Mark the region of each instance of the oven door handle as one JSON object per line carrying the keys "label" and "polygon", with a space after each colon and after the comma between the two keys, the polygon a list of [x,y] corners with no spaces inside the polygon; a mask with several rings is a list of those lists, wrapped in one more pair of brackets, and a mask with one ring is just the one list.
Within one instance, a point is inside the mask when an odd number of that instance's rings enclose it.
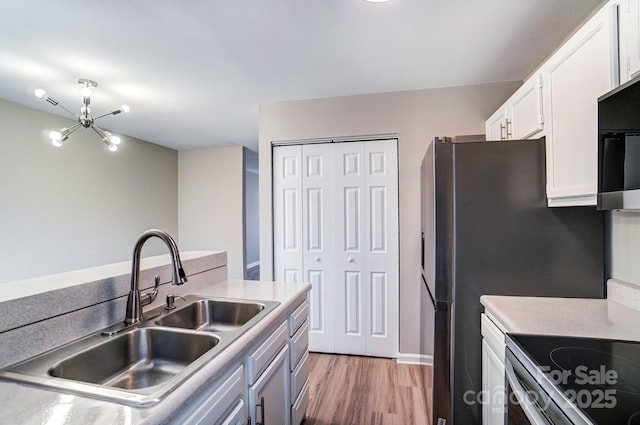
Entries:
{"label": "oven door handle", "polygon": [[525,389],[520,382],[509,360],[506,358],[505,365],[505,372],[507,380],[512,390],[516,395],[522,409],[532,424],[533,425],[549,425],[549,421],[541,414],[533,401],[529,399],[529,397]]}

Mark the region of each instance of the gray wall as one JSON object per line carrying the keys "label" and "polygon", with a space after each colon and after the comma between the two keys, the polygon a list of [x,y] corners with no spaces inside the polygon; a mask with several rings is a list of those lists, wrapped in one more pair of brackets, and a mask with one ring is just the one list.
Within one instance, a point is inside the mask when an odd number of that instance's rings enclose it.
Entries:
{"label": "gray wall", "polygon": [[273,274],[271,143],[275,141],[385,134],[397,134],[399,138],[400,258],[400,353],[430,355],[432,323],[420,323],[424,309],[429,308],[424,298],[420,276],[420,167],[422,158],[431,139],[437,135],[484,134],[484,121],[521,85],[521,81],[472,86],[387,93],[313,100],[284,102],[260,105],[259,132],[260,220],[260,241],[261,279],[271,279]]}
{"label": "gray wall", "polygon": [[247,169],[245,173],[245,180],[246,224],[245,234],[246,246],[246,261],[247,265],[254,263],[259,261],[259,195],[259,180],[257,171]]}
{"label": "gray wall", "polygon": [[244,148],[240,145],[231,147],[185,150],[179,151],[179,194],[178,198],[180,245],[181,250],[227,251],[229,278],[241,279],[245,276],[244,233]]}
{"label": "gray wall", "polygon": [[[148,228],[162,228],[178,239],[177,204],[177,151],[125,136],[118,152],[110,153],[93,131],[84,129],[77,130],[61,148],[53,147],[47,137],[49,131],[74,124],[68,119],[0,100],[0,128],[2,132],[0,143],[0,282],[17,280],[122,261],[130,259],[134,243],[140,234]],[[143,251],[144,256],[164,253],[165,249],[157,241],[150,241]],[[125,119],[135,119],[135,115],[129,114]]]}

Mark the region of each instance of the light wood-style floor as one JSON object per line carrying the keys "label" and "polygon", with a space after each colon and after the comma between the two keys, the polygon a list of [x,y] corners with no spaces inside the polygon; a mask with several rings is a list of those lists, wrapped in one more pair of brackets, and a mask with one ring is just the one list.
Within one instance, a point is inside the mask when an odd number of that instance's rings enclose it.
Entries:
{"label": "light wood-style floor", "polygon": [[302,425],[429,425],[431,416],[431,367],[397,364],[396,360],[354,356],[311,353],[309,382],[310,386],[310,402],[307,411],[307,420]]}

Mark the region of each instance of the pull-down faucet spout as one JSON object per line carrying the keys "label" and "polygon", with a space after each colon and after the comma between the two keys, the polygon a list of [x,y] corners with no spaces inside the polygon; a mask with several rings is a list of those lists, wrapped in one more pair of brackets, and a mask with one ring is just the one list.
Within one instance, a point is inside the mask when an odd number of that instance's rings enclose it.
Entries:
{"label": "pull-down faucet spout", "polygon": [[150,303],[155,299],[155,295],[141,294],[139,288],[140,259],[142,248],[145,242],[152,237],[157,237],[163,241],[169,249],[172,261],[173,275],[173,285],[180,285],[188,281],[182,266],[177,246],[172,237],[167,233],[161,230],[152,229],[143,233],[135,244],[133,254],[131,280],[131,288],[128,296],[125,319],[125,324],[130,325],[138,323],[143,319],[142,307]]}

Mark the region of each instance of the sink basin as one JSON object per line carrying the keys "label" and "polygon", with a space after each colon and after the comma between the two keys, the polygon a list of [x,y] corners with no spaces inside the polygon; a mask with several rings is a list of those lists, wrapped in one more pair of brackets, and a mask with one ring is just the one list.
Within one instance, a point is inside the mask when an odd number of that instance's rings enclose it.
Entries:
{"label": "sink basin", "polygon": [[165,329],[151,328],[140,328],[117,336],[62,361],[48,371],[54,377],[131,390],[146,388],[160,384],[175,376],[191,363],[218,344],[220,340],[216,335],[173,332]]}
{"label": "sink basin", "polygon": [[203,299],[190,303],[179,309],[166,315],[160,319],[156,320],[156,324],[162,326],[182,328],[205,331],[221,332],[232,331],[237,329],[243,326],[265,309],[265,304],[256,302],[235,301],[225,300]]}
{"label": "sink basin", "polygon": [[261,301],[207,298],[187,295],[177,309],[168,312],[161,306],[144,313],[147,319],[140,323],[127,327],[120,323],[49,351],[0,370],[0,379],[15,381],[46,388],[137,406],[154,404],[158,402],[235,341],[260,320],[280,304],[274,301]]}

